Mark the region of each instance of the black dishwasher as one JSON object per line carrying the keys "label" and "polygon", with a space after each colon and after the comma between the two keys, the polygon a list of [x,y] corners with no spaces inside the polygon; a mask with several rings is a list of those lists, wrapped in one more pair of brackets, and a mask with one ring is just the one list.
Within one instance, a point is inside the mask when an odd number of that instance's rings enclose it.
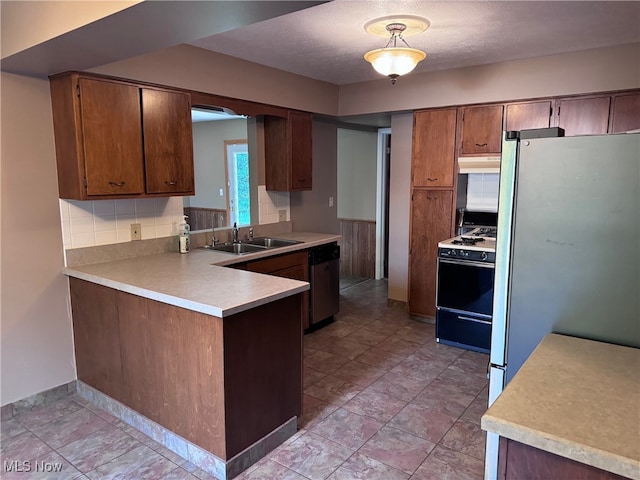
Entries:
{"label": "black dishwasher", "polygon": [[309,318],[310,324],[310,328],[317,327],[320,322],[330,318],[335,314],[339,312],[339,270],[340,248],[336,243],[333,243],[311,248],[309,254],[310,286],[310,313]]}

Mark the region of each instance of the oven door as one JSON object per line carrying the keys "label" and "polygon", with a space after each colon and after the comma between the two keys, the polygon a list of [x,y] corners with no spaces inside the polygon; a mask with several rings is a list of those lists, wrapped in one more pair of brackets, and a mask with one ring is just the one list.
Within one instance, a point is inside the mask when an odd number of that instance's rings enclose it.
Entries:
{"label": "oven door", "polygon": [[491,319],[493,306],[494,264],[462,260],[438,258],[437,295],[436,304],[439,309],[445,309],[457,312],[472,314],[481,318]]}

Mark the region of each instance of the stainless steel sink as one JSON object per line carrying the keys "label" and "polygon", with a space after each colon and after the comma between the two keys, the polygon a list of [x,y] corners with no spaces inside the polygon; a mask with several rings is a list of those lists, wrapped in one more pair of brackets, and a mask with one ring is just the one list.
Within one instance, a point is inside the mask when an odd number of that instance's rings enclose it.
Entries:
{"label": "stainless steel sink", "polygon": [[204,248],[215,251],[230,253],[234,254],[239,255],[258,252],[266,250],[266,247],[258,245],[254,245],[246,243],[225,243],[212,246],[205,246]]}
{"label": "stainless steel sink", "polygon": [[289,240],[267,237],[257,237],[246,241],[245,244],[264,247],[265,248],[275,248],[289,246],[303,242],[293,240]]}

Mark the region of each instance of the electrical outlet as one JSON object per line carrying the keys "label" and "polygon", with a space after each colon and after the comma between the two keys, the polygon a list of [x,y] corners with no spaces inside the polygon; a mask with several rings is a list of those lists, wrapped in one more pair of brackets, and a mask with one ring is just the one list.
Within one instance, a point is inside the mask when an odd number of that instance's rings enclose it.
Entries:
{"label": "electrical outlet", "polygon": [[333,207],[334,205],[334,197],[332,196],[330,196],[328,200],[328,205],[329,207]]}
{"label": "electrical outlet", "polygon": [[137,240],[141,240],[141,225],[140,223],[136,223],[134,224],[130,224],[131,240],[133,241]]}
{"label": "electrical outlet", "polygon": [[278,211],[279,217],[279,221],[285,221],[287,220],[286,209],[281,209],[279,210]]}

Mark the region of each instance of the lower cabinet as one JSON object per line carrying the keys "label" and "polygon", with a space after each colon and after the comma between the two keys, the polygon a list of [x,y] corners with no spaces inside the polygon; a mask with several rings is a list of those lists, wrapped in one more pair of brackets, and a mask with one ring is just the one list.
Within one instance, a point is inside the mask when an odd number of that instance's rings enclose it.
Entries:
{"label": "lower cabinet", "polygon": [[[297,252],[271,257],[265,259],[248,262],[239,266],[249,271],[309,282],[309,269],[308,250],[302,250]],[[303,331],[309,328],[309,291],[307,291],[302,294],[301,310],[302,324]]]}
{"label": "lower cabinet", "polygon": [[409,310],[411,314],[435,317],[436,307],[437,242],[452,237],[453,190],[426,190],[414,189],[412,194],[411,213],[409,268]]}
{"label": "lower cabinet", "polygon": [[498,480],[560,479],[593,480],[621,480],[625,478],[616,474],[609,472],[569,459],[505,438],[501,436],[499,450],[499,463]]}
{"label": "lower cabinet", "polygon": [[117,400],[150,419],[224,460],[230,459],[292,418],[302,414],[302,336],[300,326],[300,295],[294,295],[223,318],[216,317],[126,293],[71,277],[70,284],[75,348],[78,379]]}

